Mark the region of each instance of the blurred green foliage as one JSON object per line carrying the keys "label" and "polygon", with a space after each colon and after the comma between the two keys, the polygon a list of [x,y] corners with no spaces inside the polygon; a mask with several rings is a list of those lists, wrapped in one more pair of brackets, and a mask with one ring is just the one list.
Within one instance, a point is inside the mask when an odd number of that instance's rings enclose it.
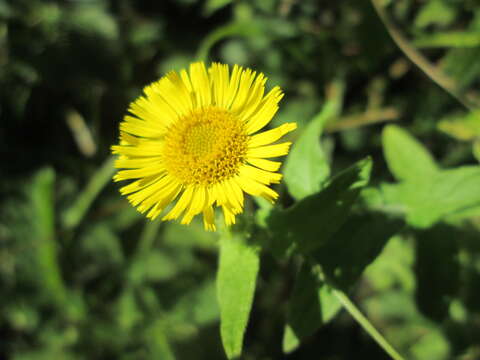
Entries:
{"label": "blurred green foliage", "polygon": [[[242,359],[383,359],[387,356],[333,298],[330,285],[343,289],[396,349],[410,359],[479,359],[480,351],[480,112],[466,109],[420,70],[397,48],[369,1],[225,0],[165,0],[156,2],[123,0],[0,0],[0,292],[0,358],[21,360],[60,359],[225,359],[218,320],[222,314],[222,331],[231,341],[230,354],[238,353],[247,322]],[[218,284],[215,278],[219,251],[226,264],[236,262],[220,249],[218,234],[206,233],[198,222],[188,227],[173,223],[146,222],[119,194],[113,182],[109,146],[117,141],[118,125],[129,104],[145,86],[169,70],[180,69],[196,59],[244,65],[267,74],[270,86],[279,84],[287,93],[272,126],[294,120],[300,127],[291,139],[297,140],[284,167],[285,183],[279,186],[282,200],[273,208],[260,200],[246,203],[246,213],[234,231],[264,250],[253,255],[239,245],[237,253],[248,253],[242,274],[250,277],[244,288],[227,287],[239,274],[221,271]],[[480,8],[476,0],[386,0],[386,11],[408,39],[430,61],[434,71],[445,76],[458,95],[476,104],[480,98]],[[246,316],[217,303],[217,295],[245,300]],[[326,284],[314,270],[320,266],[332,283]],[[252,269],[261,259],[258,277]],[[247,321],[254,290],[253,309]]]}

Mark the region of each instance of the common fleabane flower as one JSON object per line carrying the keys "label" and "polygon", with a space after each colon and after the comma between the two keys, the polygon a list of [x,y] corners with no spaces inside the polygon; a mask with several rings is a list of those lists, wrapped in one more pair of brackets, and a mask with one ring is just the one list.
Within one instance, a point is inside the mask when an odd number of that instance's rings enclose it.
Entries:
{"label": "common fleabane flower", "polygon": [[129,113],[120,124],[120,144],[112,147],[113,154],[119,154],[114,167],[121,169],[114,177],[115,181],[131,179],[137,180],[119,189],[137,209],[151,219],[158,217],[168,205],[173,205],[161,220],[170,220],[182,217],[181,224],[189,224],[195,215],[202,213],[205,229],[215,231],[214,206],[222,207],[226,225],[235,224],[235,216],[243,211],[244,192],[274,202],[279,195],[267,185],[279,182],[283,176],[277,172],[282,163],[267,159],[287,155],[291,142],[273,143],[297,127],[295,123],[287,123],[273,129],[257,133],[271,121],[278,108],[278,103],[284,95],[278,85],[265,95],[265,75],[234,65],[231,73],[228,65],[213,63],[208,70],[202,62],[190,64],[189,71],[182,70],[179,74],[173,71],[145,88],[144,94],[130,104]]}

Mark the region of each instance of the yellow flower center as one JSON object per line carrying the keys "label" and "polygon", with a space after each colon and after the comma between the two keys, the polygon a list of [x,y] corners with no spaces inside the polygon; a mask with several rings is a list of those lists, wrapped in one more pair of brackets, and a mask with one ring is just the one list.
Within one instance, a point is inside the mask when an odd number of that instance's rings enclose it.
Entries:
{"label": "yellow flower center", "polygon": [[192,184],[211,185],[236,175],[246,155],[248,138],[243,125],[234,115],[225,110],[213,107],[193,110],[191,113],[178,119],[170,128],[165,138],[163,157],[167,171],[184,184]]}

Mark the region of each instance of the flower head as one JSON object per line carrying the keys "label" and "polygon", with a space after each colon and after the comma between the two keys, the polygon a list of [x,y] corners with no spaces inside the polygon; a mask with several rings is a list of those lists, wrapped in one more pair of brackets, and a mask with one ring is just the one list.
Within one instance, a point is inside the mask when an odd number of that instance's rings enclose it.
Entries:
{"label": "flower head", "polygon": [[272,202],[279,196],[268,185],[279,182],[282,175],[276,172],[282,163],[267,159],[287,155],[291,142],[273,143],[297,127],[295,123],[287,123],[273,129],[257,133],[271,121],[278,108],[278,103],[283,96],[281,89],[275,86],[266,96],[264,87],[266,80],[263,74],[235,65],[231,72],[228,65],[215,63],[207,70],[204,63],[192,63],[188,71],[182,70],[179,74],[173,71],[145,88],[143,95],[129,105],[129,113],[120,124],[120,144],[112,146],[113,154],[120,154],[114,165],[121,170],[114,177],[115,181],[136,179],[120,190],[139,211],[154,219],[160,215],[169,204],[174,204],[164,216],[163,220],[177,219],[183,215],[181,223],[188,224],[196,214],[203,214],[204,225],[207,230],[215,230],[214,215],[214,205],[222,208],[227,226],[235,222],[235,215],[243,211],[244,193],[262,197]]}

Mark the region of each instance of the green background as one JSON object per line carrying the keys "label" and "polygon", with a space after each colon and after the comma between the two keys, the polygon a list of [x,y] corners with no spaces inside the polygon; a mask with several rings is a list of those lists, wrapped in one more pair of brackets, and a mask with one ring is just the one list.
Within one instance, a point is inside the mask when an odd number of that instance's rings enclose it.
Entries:
{"label": "green background", "polygon": [[[466,110],[461,101],[473,108],[480,103],[480,4],[474,0],[400,0],[385,2],[387,14],[413,48],[428,59],[435,75],[447,78],[451,94],[417,68],[395,44],[369,1],[224,0],[132,1],[72,0],[68,1],[0,0],[0,359],[223,359],[215,281],[218,257],[218,234],[206,233],[198,221],[191,226],[147,221],[118,193],[119,184],[113,184],[109,146],[118,140],[118,126],[130,102],[140,95],[142,88],[171,69],[180,70],[197,59],[249,66],[269,77],[267,88],[278,84],[286,93],[272,125],[295,121],[299,128],[289,139],[298,142],[284,168],[285,182],[276,188],[282,194],[275,210],[249,200],[238,233],[257,234],[268,246],[262,255],[254,302],[245,338],[242,359],[388,359],[382,350],[344,310],[339,312],[335,304],[322,303],[322,313],[305,313],[317,323],[302,324],[305,294],[317,284],[305,271],[299,253],[283,258],[292,239],[284,235],[283,226],[294,229],[298,248],[309,253],[351,298],[397,350],[409,359],[451,359],[472,360],[480,358],[480,112]],[[345,225],[326,244],[313,244],[312,236],[324,237],[323,229],[304,219],[307,202],[288,213],[279,211],[324,188],[327,179],[368,155],[374,160],[369,187],[362,190]],[[305,335],[300,344],[284,339],[285,321]],[[317,203],[313,208],[326,215],[319,224],[331,224],[330,213]],[[338,192],[326,193],[317,198],[328,203]]]}

